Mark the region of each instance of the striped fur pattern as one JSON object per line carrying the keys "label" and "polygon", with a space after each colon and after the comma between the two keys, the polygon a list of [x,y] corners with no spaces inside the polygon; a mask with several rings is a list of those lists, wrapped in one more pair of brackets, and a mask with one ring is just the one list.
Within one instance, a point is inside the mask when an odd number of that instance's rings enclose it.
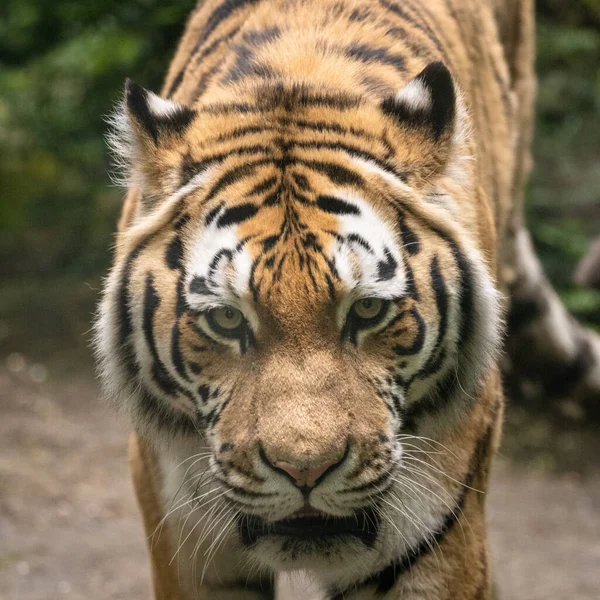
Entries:
{"label": "striped fur pattern", "polygon": [[[506,281],[495,263],[510,256],[520,209],[513,204],[526,175],[532,93],[532,7],[528,0],[501,3],[473,0],[205,0],[193,12],[160,97],[129,81],[110,139],[129,193],[95,331],[101,374],[108,395],[130,417],[144,451],[135,451],[135,483],[149,536],[162,535],[163,542],[150,545],[157,598],[273,598],[277,574],[304,570],[326,598],[489,599],[492,593],[485,534],[483,498],[491,454],[498,441],[503,401],[497,365]],[[152,505],[164,504],[164,519],[149,519],[143,471],[161,474]],[[330,464],[311,491],[294,483],[280,463],[304,472]],[[304,518],[304,533],[291,535],[286,527]],[[329,536],[305,535],[312,525],[328,528]],[[178,576],[163,576],[170,563]]]}

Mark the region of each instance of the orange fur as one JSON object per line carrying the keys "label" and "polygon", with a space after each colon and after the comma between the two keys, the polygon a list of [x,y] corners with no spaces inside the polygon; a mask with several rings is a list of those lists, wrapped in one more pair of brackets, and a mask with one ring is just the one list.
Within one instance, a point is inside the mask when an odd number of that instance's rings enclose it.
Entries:
{"label": "orange fur", "polygon": [[[132,415],[136,433],[130,444],[132,475],[148,536],[171,507],[169,466],[190,458],[207,440],[226,480],[234,470],[248,497],[260,496],[257,447],[269,461],[299,464],[304,468],[336,461],[351,447],[355,469],[346,476],[360,483],[386,476],[399,419],[421,435],[403,438],[407,448],[416,447],[413,467],[427,470],[428,478],[408,469],[401,476],[415,479],[440,512],[451,502],[447,526],[424,512],[384,526],[439,545],[416,555],[414,564],[385,587],[392,555],[350,553],[343,566],[321,555],[301,568],[327,564],[324,584],[330,594],[377,598],[376,587],[398,598],[486,600],[493,597],[485,528],[484,499],[491,459],[499,440],[503,405],[496,355],[500,314],[494,288],[507,289],[514,260],[514,230],[520,224],[522,187],[528,171],[533,89],[532,6],[528,0],[407,0],[403,2],[355,0],[251,1],[202,1],[191,16],[162,91],[175,104],[165,104],[130,85],[115,144],[137,189],[130,191],[124,207],[113,270],[106,289],[98,336],[108,390]],[[245,551],[232,533],[211,561],[170,561],[175,550],[212,555],[213,548],[187,525],[186,513],[177,513],[167,520],[158,543],[149,545],[156,598],[265,598],[244,563]],[[191,312],[181,308],[183,295],[194,286],[192,267],[181,263],[213,244],[201,232],[235,218],[235,236],[246,254],[231,249],[218,289],[233,289],[250,261],[249,287],[235,302],[254,327],[251,338],[236,343],[209,333],[205,304]],[[357,334],[351,343],[340,343],[341,306],[354,306],[338,262],[348,259],[347,278],[366,279],[371,266],[361,249],[346,242],[343,216],[357,214],[373,228],[372,255],[380,242],[387,253],[375,265],[391,282],[404,265],[403,297],[382,291],[392,310],[387,327]],[[445,121],[421,118],[439,99],[422,95],[431,88],[449,96],[442,62],[455,85]],[[401,411],[395,390],[404,370],[433,374],[410,382]],[[198,303],[212,301],[206,277],[197,275],[196,296]],[[230,513],[215,509],[206,519],[225,524]],[[354,582],[344,569],[348,565],[359,574]],[[162,357],[175,347],[168,369]],[[398,241],[399,255],[394,254],[388,239]],[[209,431],[195,441],[193,428]],[[256,584],[241,592],[242,579]],[[452,339],[442,348],[442,330]],[[433,369],[448,360],[447,372]],[[406,544],[408,557],[417,543]]]}

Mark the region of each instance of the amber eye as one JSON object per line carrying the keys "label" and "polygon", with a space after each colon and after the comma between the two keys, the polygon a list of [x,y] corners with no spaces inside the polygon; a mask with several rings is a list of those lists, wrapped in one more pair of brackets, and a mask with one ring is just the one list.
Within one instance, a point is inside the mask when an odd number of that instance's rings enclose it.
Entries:
{"label": "amber eye", "polygon": [[245,321],[244,317],[241,311],[230,306],[224,306],[211,309],[206,314],[209,325],[219,333],[230,334],[234,334],[244,325]]}
{"label": "amber eye", "polygon": [[352,311],[356,317],[362,320],[372,320],[381,315],[386,306],[386,303],[380,299],[376,298],[364,298],[355,302],[352,307]]}

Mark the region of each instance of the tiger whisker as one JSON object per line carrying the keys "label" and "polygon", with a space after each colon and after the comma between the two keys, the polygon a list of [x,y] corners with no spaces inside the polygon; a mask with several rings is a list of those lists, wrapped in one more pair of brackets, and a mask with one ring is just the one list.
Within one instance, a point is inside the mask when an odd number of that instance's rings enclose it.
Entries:
{"label": "tiger whisker", "polygon": [[[385,502],[395,510],[398,512],[414,526],[417,530],[424,529],[431,534],[434,534],[433,530],[429,527],[419,518],[415,514],[415,513],[404,504],[401,499],[396,497],[402,504],[402,509],[393,503],[384,499],[382,500]],[[439,560],[430,539],[426,536],[425,541],[428,547],[432,552],[438,561],[439,563]],[[413,518],[404,511],[410,510],[411,514],[415,516],[415,518]],[[439,544],[434,538],[435,543],[438,548],[441,551]]]}
{"label": "tiger whisker", "polygon": [[485,492],[469,485],[454,478],[442,470],[416,457],[411,456],[409,452],[405,458],[422,464],[435,471],[439,473],[448,479],[461,486],[465,488],[476,492],[481,494],[485,494]]}
{"label": "tiger whisker", "polygon": [[[191,530],[177,549],[175,553],[171,559],[169,565],[171,564],[187,541],[197,527],[201,522],[199,519],[198,521]],[[217,496],[207,501],[202,505],[193,509],[190,513],[196,512],[203,506],[211,502],[215,502],[219,498],[225,494],[228,491],[226,490],[222,492]]]}
{"label": "tiger whisker", "polygon": [[231,510],[229,514],[234,513],[232,517],[222,527],[220,532],[215,539],[205,554],[206,555],[206,559],[203,570],[201,576],[201,583],[204,579],[205,574],[208,566],[210,562],[214,559],[217,554],[219,549],[227,538],[226,533],[228,529],[237,517],[237,512]]}

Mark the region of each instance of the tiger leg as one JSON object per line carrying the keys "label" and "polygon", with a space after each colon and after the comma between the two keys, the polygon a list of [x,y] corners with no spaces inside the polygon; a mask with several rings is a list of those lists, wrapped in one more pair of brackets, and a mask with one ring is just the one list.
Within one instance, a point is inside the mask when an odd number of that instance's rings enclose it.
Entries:
{"label": "tiger leg", "polygon": [[[273,583],[269,577],[256,578],[253,582],[252,573],[244,572],[245,562],[243,556],[237,556],[234,549],[224,541],[220,552],[210,553],[211,570],[205,581],[201,581],[205,568],[205,550],[213,547],[214,537],[208,537],[207,547],[196,553],[199,559],[189,560],[192,553],[182,542],[193,525],[187,517],[193,510],[172,514],[174,518],[166,519],[167,510],[163,499],[165,484],[158,458],[150,445],[132,432],[129,441],[129,460],[134,489],[143,520],[150,565],[154,600],[270,600],[274,598]],[[194,540],[188,545],[195,546],[196,537],[190,536]],[[219,515],[214,515],[214,522],[218,524]],[[208,528],[212,524],[209,517]]]}
{"label": "tiger leg", "polygon": [[134,433],[130,433],[129,442],[129,460],[131,476],[138,505],[142,514],[146,540],[149,552],[151,576],[154,595],[155,600],[184,600],[178,585],[175,571],[169,564],[171,553],[168,534],[155,537],[155,532],[159,530],[161,520],[164,515],[164,511],[159,492],[160,486],[154,454],[149,446]]}

